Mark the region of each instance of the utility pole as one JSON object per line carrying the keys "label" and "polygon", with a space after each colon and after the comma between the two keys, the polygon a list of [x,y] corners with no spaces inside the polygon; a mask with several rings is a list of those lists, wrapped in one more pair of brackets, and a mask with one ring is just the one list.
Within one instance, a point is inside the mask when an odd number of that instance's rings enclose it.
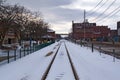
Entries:
{"label": "utility pole", "polygon": [[84,9],[84,23],[85,21],[86,15],[86,11]]}
{"label": "utility pole", "polygon": [[85,23],[86,15],[86,11],[84,9],[84,20],[83,24],[84,30],[84,41],[86,36],[85,35],[85,27],[86,27]]}

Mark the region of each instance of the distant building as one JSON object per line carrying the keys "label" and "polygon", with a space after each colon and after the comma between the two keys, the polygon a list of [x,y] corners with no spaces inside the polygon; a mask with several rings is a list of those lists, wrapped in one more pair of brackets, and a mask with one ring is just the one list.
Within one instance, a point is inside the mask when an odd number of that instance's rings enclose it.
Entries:
{"label": "distant building", "polygon": [[117,30],[110,30],[110,35],[111,37],[115,37],[118,36]]}
{"label": "distant building", "polygon": [[56,37],[55,31],[51,29],[47,29],[47,34],[43,36],[42,37],[43,41],[55,41]]}
{"label": "distant building", "polygon": [[51,29],[47,29],[47,34],[52,37],[55,38],[56,38],[55,31]]}
{"label": "distant building", "polygon": [[60,34],[56,34],[56,39],[58,40],[62,38]]}
{"label": "distant building", "polygon": [[[4,31],[4,28],[2,27],[0,27],[0,41],[1,41],[3,37],[4,39],[2,42],[2,44],[9,44],[18,43],[18,36],[15,32],[14,29],[10,28],[6,33],[5,36],[2,32]],[[2,36],[3,34],[4,36],[5,37]]]}
{"label": "distant building", "polygon": [[120,36],[120,21],[118,21],[117,24],[117,28],[118,36]]}
{"label": "distant building", "polygon": [[96,40],[98,38],[104,37],[108,37],[108,36],[110,33],[110,28],[107,27],[109,26],[96,26],[96,23],[91,23],[87,22],[83,23],[76,23],[72,22],[72,38],[76,40],[84,40],[82,39],[89,40]]}

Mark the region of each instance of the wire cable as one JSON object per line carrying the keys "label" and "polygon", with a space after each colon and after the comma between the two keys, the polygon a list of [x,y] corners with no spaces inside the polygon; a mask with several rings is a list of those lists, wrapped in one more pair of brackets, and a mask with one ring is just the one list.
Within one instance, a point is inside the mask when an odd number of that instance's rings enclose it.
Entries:
{"label": "wire cable", "polygon": [[118,7],[109,13],[109,14],[102,18],[96,21],[96,22],[100,22],[99,21],[107,19],[107,17],[109,17],[113,16],[119,12],[120,10],[120,6],[118,6]]}
{"label": "wire cable", "polygon": [[115,1],[112,1],[112,3],[100,14],[92,21],[94,21],[101,17],[105,12],[107,12],[116,1],[117,0],[113,0]]}
{"label": "wire cable", "polygon": [[[94,9],[95,9],[104,1],[102,0],[99,2],[98,3],[95,7],[88,11],[92,11],[93,13]],[[92,13],[91,12],[91,14],[92,14]]]}
{"label": "wire cable", "polygon": [[[95,10],[99,11],[109,0],[106,0],[102,5],[95,9]],[[95,11],[87,15],[87,16],[91,17],[94,13],[95,15]]]}

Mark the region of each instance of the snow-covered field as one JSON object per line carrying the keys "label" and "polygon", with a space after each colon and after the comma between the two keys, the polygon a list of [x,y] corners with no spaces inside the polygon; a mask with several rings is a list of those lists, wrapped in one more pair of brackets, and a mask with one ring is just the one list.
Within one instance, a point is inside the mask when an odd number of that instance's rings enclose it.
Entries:
{"label": "snow-covered field", "polygon": [[55,46],[59,43],[54,43],[56,44],[53,44],[45,48],[35,52],[27,56],[17,60],[17,61],[12,62],[8,64],[1,66],[0,67],[0,80],[40,80],[42,76],[46,69],[47,66],[48,68],[48,64],[49,64],[51,60],[54,55],[54,54],[50,56],[46,57],[44,56],[51,51],[53,51],[55,53],[57,49],[58,46]]}
{"label": "snow-covered field", "polygon": [[[82,47],[79,45],[77,45],[67,41],[65,41],[66,44],[69,52],[72,59],[72,61],[80,79],[81,80],[120,80],[120,60],[116,59],[115,63],[114,61],[113,63],[113,57],[108,55],[103,54],[99,55],[101,54],[99,52],[94,50],[93,54],[91,50],[91,49],[86,47]],[[11,63],[0,66],[0,80],[40,80],[43,74],[48,66],[58,47],[57,44],[59,43],[55,43],[47,47],[33,53],[16,61],[11,62]],[[56,80],[52,77],[64,77],[64,75],[67,79],[62,78],[59,80],[74,80],[73,77],[70,67],[67,60],[67,56],[66,54],[64,45],[62,45],[59,52],[58,53],[57,57],[56,55],[55,63],[53,64],[49,74],[47,80]],[[51,56],[45,57],[46,54],[51,51],[55,52]],[[63,72],[62,70],[63,68]]]}
{"label": "snow-covered field", "polygon": [[113,57],[105,54],[101,54],[101,57],[100,54],[98,51],[95,51],[92,53],[91,49],[86,47],[81,47],[80,45],[76,45],[67,41],[66,40],[66,44],[68,49],[73,62],[75,66],[77,72],[79,76],[80,80],[120,80],[120,60],[116,59],[115,63],[114,61],[113,63]]}

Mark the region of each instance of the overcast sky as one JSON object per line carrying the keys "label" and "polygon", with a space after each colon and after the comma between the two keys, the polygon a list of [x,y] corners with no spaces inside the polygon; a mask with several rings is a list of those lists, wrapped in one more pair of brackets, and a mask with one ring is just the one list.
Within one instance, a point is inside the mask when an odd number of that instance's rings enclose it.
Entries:
{"label": "overcast sky", "polygon": [[[120,0],[102,0],[102,1],[95,9],[95,7],[101,0],[7,0],[7,3],[11,4],[15,4],[17,3],[33,11],[40,11],[42,14],[46,22],[48,22],[51,26],[52,29],[56,31],[56,33],[67,33],[71,31],[72,25],[72,20],[74,20],[76,22],[83,22],[83,18],[84,8],[86,11],[86,17],[89,21],[90,22],[96,22],[98,26],[99,25],[108,25],[108,27],[112,29],[116,29],[116,22],[120,20],[120,12],[119,12],[115,15],[111,17],[108,17],[104,19],[102,19],[115,9],[120,6]],[[109,7],[110,3],[113,6]],[[100,14],[103,12],[104,12],[104,14]],[[114,13],[118,11],[114,11]],[[120,7],[119,9],[116,10],[120,10]],[[106,9],[106,13],[105,11]]]}

